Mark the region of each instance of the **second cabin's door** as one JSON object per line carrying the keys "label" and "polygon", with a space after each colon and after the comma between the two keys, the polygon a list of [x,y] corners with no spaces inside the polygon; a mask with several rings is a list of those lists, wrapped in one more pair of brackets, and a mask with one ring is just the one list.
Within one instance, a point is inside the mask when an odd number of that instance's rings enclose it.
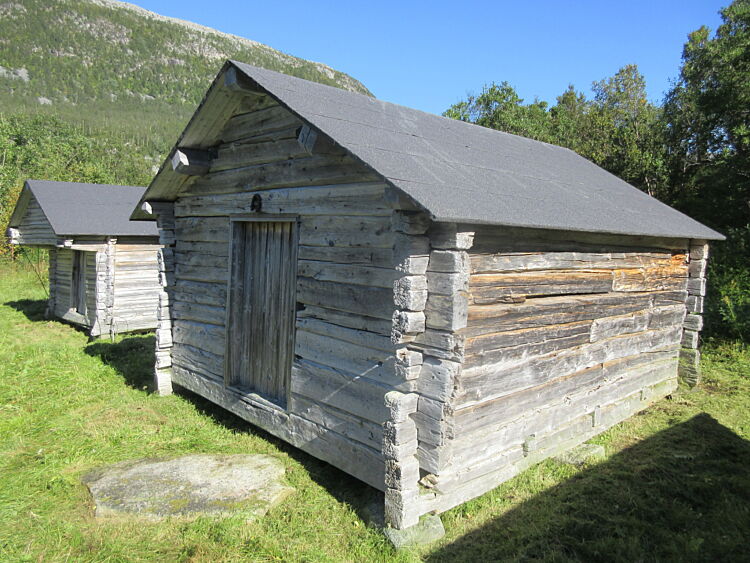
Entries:
{"label": "second cabin's door", "polygon": [[281,220],[233,220],[231,232],[231,267],[228,297],[227,352],[225,363],[225,384],[256,393],[282,406],[286,406],[294,349],[297,242],[297,223],[295,219]]}
{"label": "second cabin's door", "polygon": [[71,289],[71,309],[82,315],[86,316],[86,252],[75,250],[73,254]]}

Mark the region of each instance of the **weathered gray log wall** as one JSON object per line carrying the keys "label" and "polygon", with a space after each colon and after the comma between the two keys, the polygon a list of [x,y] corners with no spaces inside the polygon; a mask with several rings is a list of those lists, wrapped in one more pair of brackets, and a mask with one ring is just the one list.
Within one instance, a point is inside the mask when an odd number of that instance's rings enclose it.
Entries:
{"label": "weathered gray log wall", "polygon": [[[174,219],[170,229],[169,210],[160,210],[162,242],[174,244],[165,250],[164,275],[167,284],[160,309],[160,328],[157,334],[157,386],[168,392],[169,379],[206,397],[276,435],[380,489],[385,488],[384,425],[404,437],[409,421],[393,416],[393,404],[409,404],[408,394],[415,384],[396,372],[395,347],[393,343],[394,281],[403,274],[394,270],[394,233],[391,227],[393,211],[384,198],[386,186],[355,160],[334,152],[312,150],[299,140],[302,123],[284,109],[265,98],[255,107],[242,106],[244,113],[232,117],[222,133],[209,173],[193,181],[173,206]],[[299,216],[299,239],[296,287],[297,310],[295,352],[286,410],[253,393],[243,392],[224,385],[227,288],[229,272],[230,215],[256,213],[259,206],[261,213]],[[408,398],[385,400],[385,394],[394,389]],[[405,459],[401,451],[393,451],[390,460]],[[413,488],[416,492],[418,468],[415,462]],[[416,430],[410,445],[416,453]]]}
{"label": "weathered gray log wall", "polygon": [[35,198],[30,196],[24,215],[22,220],[16,228],[11,229],[11,244],[37,245],[47,245],[54,246],[56,243],[56,238],[53,230],[42,210]]}
{"label": "weathered gray log wall", "polygon": [[537,461],[585,440],[638,411],[675,388],[689,285],[687,241],[644,239],[482,227],[466,228],[443,226],[431,233],[432,248],[428,272],[427,331],[435,331],[432,340],[446,342],[454,356],[431,360],[419,378],[443,382],[438,394],[420,396],[418,422],[420,433],[420,463],[431,474],[421,481],[434,492],[420,496],[421,511],[446,509],[485,492]]}
{"label": "weathered gray log wall", "polygon": [[113,247],[114,256],[107,256],[112,273],[111,288],[107,290],[111,292],[112,306],[110,332],[117,333],[156,328],[158,303],[161,286],[159,282],[158,246],[154,244],[128,244],[119,242]]}
{"label": "weathered gray log wall", "polygon": [[[159,294],[161,290],[157,257],[159,246],[132,239],[118,245],[115,237],[104,241],[98,239],[85,242],[78,242],[67,248],[51,247],[49,253],[49,287],[50,297],[47,310],[49,314],[90,329],[91,336],[155,328]],[[85,295],[85,315],[75,311],[74,299],[71,295],[74,255],[78,251],[83,252]]]}

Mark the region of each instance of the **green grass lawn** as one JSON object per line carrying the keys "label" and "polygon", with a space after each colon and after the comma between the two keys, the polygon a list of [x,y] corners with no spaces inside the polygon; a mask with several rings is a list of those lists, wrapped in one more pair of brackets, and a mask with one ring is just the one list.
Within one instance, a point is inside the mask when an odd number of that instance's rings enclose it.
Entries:
{"label": "green grass lawn", "polygon": [[[443,514],[447,537],[437,544],[397,554],[378,531],[366,526],[360,516],[372,492],[351,477],[290,447],[193,394],[184,393],[162,398],[149,392],[154,336],[141,335],[89,342],[85,334],[65,324],[43,319],[45,293],[31,269],[0,264],[0,561],[419,561],[549,560],[554,561],[749,560],[750,515],[750,350],[736,343],[712,343],[704,353],[705,382],[698,391],[683,390],[598,437],[609,458],[579,470],[548,460],[482,497]],[[207,518],[149,523],[121,520],[100,522],[93,519],[91,502],[79,476],[93,468],[131,458],[181,455],[193,453],[264,453],[276,456],[286,465],[288,481],[297,491],[260,521],[248,524],[238,518]]]}

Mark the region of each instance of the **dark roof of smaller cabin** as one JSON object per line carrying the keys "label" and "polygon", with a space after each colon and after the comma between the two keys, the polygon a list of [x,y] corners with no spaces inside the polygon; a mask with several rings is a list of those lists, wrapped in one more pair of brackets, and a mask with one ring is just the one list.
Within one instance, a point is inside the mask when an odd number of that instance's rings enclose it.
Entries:
{"label": "dark roof of smaller cabin", "polygon": [[[130,214],[144,193],[145,187],[35,180],[27,180],[23,190],[29,190],[40,206],[56,235],[63,236],[158,236],[158,230],[155,223],[134,221],[129,220]],[[14,227],[21,218],[13,217],[10,225]]]}

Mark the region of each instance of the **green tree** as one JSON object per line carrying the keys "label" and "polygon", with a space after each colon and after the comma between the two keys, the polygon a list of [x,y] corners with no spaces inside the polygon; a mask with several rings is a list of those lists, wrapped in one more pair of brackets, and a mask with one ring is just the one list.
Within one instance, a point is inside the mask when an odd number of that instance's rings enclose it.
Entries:
{"label": "green tree", "polygon": [[750,336],[750,198],[750,0],[737,0],[721,11],[722,23],[714,35],[704,26],[690,34],[683,50],[683,63],[678,81],[666,96],[664,108],[673,200],[685,212],[727,234],[728,242],[715,246],[709,277],[714,293],[708,303],[719,305],[708,311],[707,319],[710,329],[746,339]]}
{"label": "green tree", "polygon": [[647,100],[645,79],[640,73],[636,65],[627,65],[619,70],[614,76],[594,83],[592,87],[594,94],[594,122],[589,133],[598,141],[601,151],[594,160],[611,172],[653,196],[664,198],[666,193],[667,175],[666,157],[663,140],[663,124],[660,109]]}
{"label": "green tree", "polygon": [[530,104],[524,104],[523,100],[508,82],[503,82],[499,84],[494,83],[485,86],[479,95],[469,95],[466,99],[455,104],[442,114],[445,116],[514,134],[545,141],[550,141],[550,119],[547,102],[536,100]]}
{"label": "green tree", "polygon": [[696,214],[703,220],[719,227],[744,227],[750,222],[750,116],[750,0],[737,0],[721,12],[723,23],[712,38],[708,28],[703,27],[690,34],[683,51],[683,64],[678,82],[667,95],[664,106],[666,116],[671,169],[675,200],[683,207]]}

